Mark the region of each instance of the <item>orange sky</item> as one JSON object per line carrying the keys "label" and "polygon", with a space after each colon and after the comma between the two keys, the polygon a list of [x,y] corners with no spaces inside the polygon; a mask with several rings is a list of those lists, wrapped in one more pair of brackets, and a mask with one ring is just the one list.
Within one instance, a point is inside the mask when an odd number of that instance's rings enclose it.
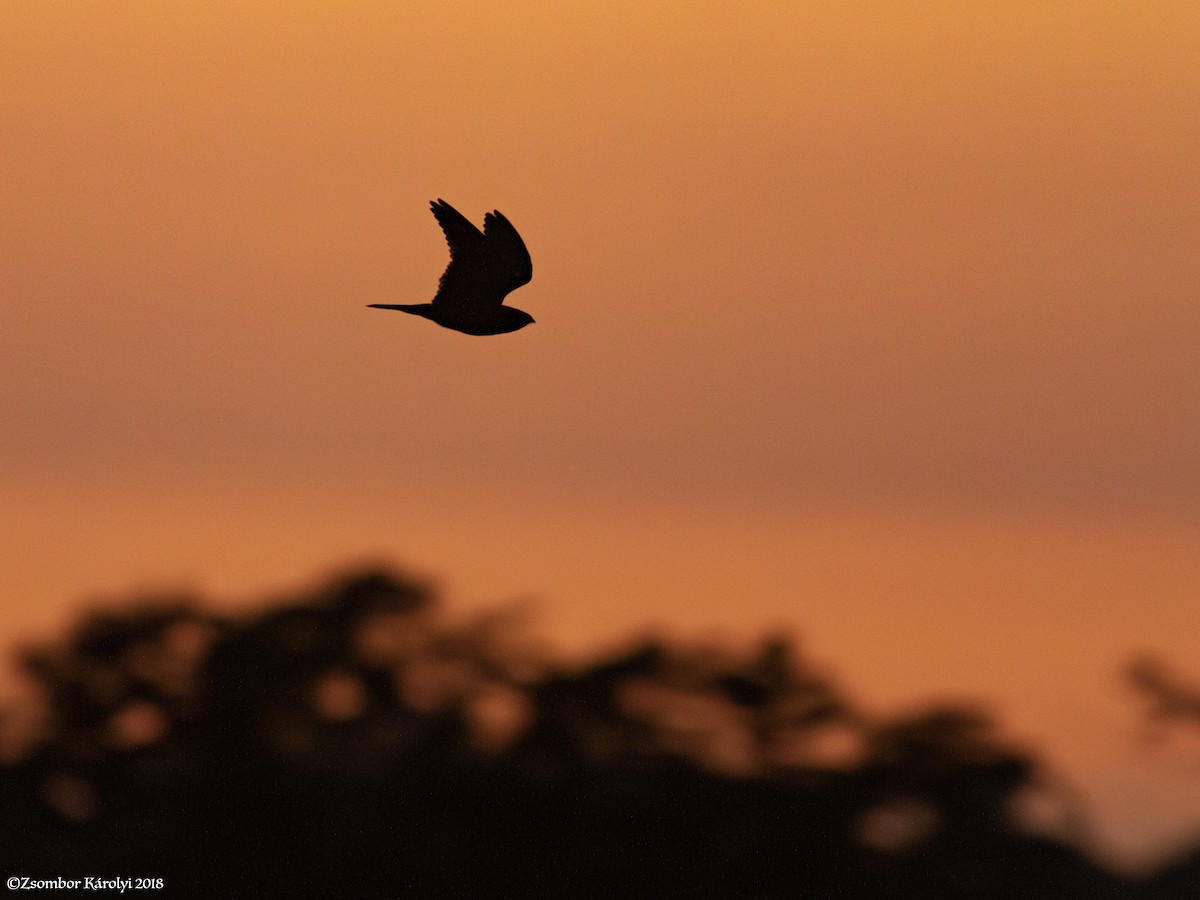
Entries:
{"label": "orange sky", "polygon": [[[938,695],[982,697],[1087,789],[1108,846],[1132,854],[1200,827],[1197,762],[1150,754],[1136,742],[1136,709],[1116,679],[1125,659],[1147,648],[1185,665],[1194,659],[1200,570],[1200,291],[1200,10],[1191,2],[1061,4],[857,3],[680,3],[48,3],[16,0],[0,10],[5,236],[0,239],[0,484],[4,642],[64,622],[81,596],[184,581],[235,599],[299,581],[347,557],[383,554],[441,578],[460,608],[523,594],[541,598],[546,629],[566,645],[613,637],[656,622],[688,634],[793,626],[863,700],[888,709]],[[536,274],[514,299],[538,324],[513,335],[475,339],[363,305],[428,300],[447,256],[427,201],[442,196],[474,220],[498,207],[522,230]]]}

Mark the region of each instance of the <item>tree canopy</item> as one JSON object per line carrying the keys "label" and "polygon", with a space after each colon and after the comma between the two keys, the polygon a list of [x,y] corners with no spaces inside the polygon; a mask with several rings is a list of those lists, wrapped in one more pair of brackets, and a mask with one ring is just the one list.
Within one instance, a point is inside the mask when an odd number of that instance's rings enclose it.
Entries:
{"label": "tree canopy", "polygon": [[1007,740],[983,710],[943,704],[904,718],[882,720],[865,714],[785,636],[772,636],[743,654],[650,638],[579,665],[555,660],[520,616],[503,608],[451,625],[430,589],[387,570],[357,570],[238,616],[216,614],[196,597],[143,597],[85,616],[61,643],[26,651],[21,664],[37,685],[45,707],[36,737],[0,769],[3,874],[46,877],[109,873],[164,878],[173,896],[377,896],[947,898],[1089,898],[1197,896],[1197,859],[1140,882],[1122,878],[1089,859],[1072,841],[1070,804],[1029,751]]}

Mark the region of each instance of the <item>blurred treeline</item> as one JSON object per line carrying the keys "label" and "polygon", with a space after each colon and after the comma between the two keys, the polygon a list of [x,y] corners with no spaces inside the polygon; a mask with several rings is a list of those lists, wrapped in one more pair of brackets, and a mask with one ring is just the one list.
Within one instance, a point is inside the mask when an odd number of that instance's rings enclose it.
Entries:
{"label": "blurred treeline", "polygon": [[[269,602],[264,613],[218,616],[193,598],[133,598],[118,611],[92,612],[59,645],[25,651],[20,662],[43,702],[32,734],[0,767],[0,875],[163,877],[171,897],[478,897],[1033,898],[1200,897],[1200,854],[1146,879],[1121,878],[1078,850],[1079,811],[1028,750],[1009,744],[982,711],[941,705],[898,721],[866,716],[782,637],[743,653],[650,640],[589,664],[568,665],[549,656],[520,615],[503,609],[455,625],[444,621],[432,590],[387,571],[356,571],[315,589]],[[1164,672],[1144,660],[1130,673],[1151,698],[1188,710]]]}

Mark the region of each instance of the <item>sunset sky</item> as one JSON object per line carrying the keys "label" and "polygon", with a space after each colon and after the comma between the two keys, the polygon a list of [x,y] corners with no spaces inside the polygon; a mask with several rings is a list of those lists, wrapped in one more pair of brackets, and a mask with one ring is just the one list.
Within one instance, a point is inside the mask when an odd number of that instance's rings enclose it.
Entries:
{"label": "sunset sky", "polygon": [[[1097,850],[1135,863],[1200,834],[1200,749],[1148,743],[1121,667],[1148,650],[1200,679],[1200,19],[1195,0],[953,2],[412,2],[59,2],[11,0],[0,7],[0,210],[0,541],[0,645],[59,632],[87,599],[185,585],[236,605],[357,559],[390,559],[441,584],[453,612],[525,597],[537,602],[542,630],[564,648],[599,646],[657,627],[687,638],[744,640],[785,627],[869,709],[898,712],[941,697],[981,701],[1078,787],[1097,826]],[[534,280],[510,299],[538,322],[515,334],[477,339],[365,304],[427,302],[448,257],[428,203],[440,196],[475,221],[498,208],[519,228],[533,256]]]}

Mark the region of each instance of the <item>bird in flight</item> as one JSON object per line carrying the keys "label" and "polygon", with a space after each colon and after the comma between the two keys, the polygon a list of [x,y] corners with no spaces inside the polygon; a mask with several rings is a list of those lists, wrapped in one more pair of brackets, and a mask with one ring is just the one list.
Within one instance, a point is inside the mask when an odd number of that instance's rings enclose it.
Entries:
{"label": "bird in flight", "polygon": [[515,331],[533,322],[533,317],[526,312],[503,304],[506,295],[529,282],[532,277],[532,264],[527,248],[513,225],[498,210],[485,214],[482,232],[443,199],[431,203],[431,208],[446,237],[450,252],[450,262],[439,282],[438,290],[430,304],[368,304],[374,308],[398,310],[427,318],[446,328],[473,335],[491,335]]}

